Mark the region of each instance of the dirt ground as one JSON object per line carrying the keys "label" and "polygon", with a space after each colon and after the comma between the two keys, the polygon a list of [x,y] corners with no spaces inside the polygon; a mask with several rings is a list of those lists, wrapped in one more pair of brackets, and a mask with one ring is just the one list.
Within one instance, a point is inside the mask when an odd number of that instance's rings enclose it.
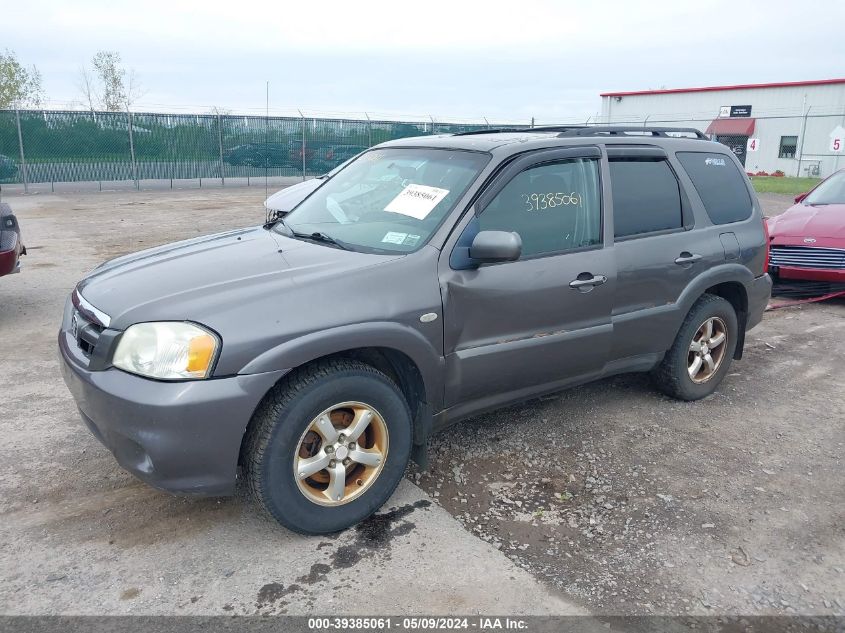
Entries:
{"label": "dirt ground", "polygon": [[[762,324],[749,333],[746,350],[716,394],[698,404],[673,401],[653,391],[644,375],[621,376],[488,414],[453,427],[430,440],[430,470],[421,474],[415,468],[379,520],[376,540],[367,540],[368,530],[351,530],[333,539],[304,539],[258,519],[246,500],[180,500],[149,489],[122,471],[81,425],[58,373],[53,338],[64,300],[76,279],[104,259],[169,241],[261,222],[264,190],[257,188],[5,196],[19,216],[29,250],[22,274],[0,280],[0,388],[2,395],[0,451],[0,613],[221,613],[464,612],[468,611],[574,613],[583,608],[598,614],[845,614],[845,389],[840,361],[845,353],[845,300],[768,311]],[[361,575],[378,594],[381,608],[348,602]],[[766,193],[760,198],[770,216],[789,207],[790,198]]]}

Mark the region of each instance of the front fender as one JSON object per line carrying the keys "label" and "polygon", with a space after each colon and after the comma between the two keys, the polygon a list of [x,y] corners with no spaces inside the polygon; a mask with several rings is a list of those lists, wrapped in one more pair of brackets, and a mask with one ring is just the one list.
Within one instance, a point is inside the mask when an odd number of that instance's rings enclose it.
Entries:
{"label": "front fender", "polygon": [[392,322],[369,322],[342,326],[312,333],[283,343],[262,353],[241,369],[240,374],[251,374],[293,369],[314,360],[331,355],[363,348],[374,347],[388,348],[404,353],[417,365],[424,383],[428,401],[434,410],[442,409],[444,362],[443,357],[420,332],[407,326]]}

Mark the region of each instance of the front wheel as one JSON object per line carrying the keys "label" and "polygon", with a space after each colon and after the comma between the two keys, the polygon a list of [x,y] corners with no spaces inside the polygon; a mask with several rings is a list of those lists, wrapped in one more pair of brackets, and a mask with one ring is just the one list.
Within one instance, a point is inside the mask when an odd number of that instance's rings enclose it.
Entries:
{"label": "front wheel", "polygon": [[389,377],[370,366],[356,361],[340,360],[322,363],[297,371],[278,385],[257,410],[244,443],[242,460],[249,489],[260,505],[281,524],[299,533],[316,534],[336,532],[366,519],[386,502],[402,478],[409,459],[411,447],[411,416],[401,391]]}
{"label": "front wheel", "polygon": [[715,295],[704,295],[694,304],[683,323],[671,348],[653,374],[656,386],[667,395],[683,400],[697,400],[713,393],[727,373],[738,342],[738,320],[732,304],[723,298]]}

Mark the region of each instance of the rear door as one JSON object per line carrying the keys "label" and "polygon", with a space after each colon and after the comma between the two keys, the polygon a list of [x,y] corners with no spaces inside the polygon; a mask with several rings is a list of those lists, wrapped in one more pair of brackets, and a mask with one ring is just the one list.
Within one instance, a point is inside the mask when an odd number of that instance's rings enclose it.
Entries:
{"label": "rear door", "polygon": [[679,324],[679,317],[675,305],[682,292],[694,277],[704,269],[708,249],[692,229],[694,224],[691,204],[663,150],[656,147],[636,147],[608,146],[609,169],[613,202],[614,244],[617,268],[617,283],[613,306],[613,340],[610,360],[619,360],[640,355],[663,352],[671,344]]}
{"label": "rear door", "polygon": [[522,237],[523,253],[518,261],[463,268],[455,254],[466,246],[459,246],[442,258],[440,275],[444,304],[444,327],[447,370],[446,407],[480,402],[493,405],[551,386],[599,373],[607,360],[611,339],[610,315],[615,279],[613,256],[604,239],[600,152],[596,147],[573,150],[544,150],[516,159],[480,198],[476,214],[462,232],[459,244],[467,245],[480,230],[514,231]]}

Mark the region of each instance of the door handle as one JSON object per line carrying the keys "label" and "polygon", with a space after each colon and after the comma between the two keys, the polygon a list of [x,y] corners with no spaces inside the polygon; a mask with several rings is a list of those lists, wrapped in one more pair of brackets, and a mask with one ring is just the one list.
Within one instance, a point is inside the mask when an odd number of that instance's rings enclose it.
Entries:
{"label": "door handle", "polygon": [[687,252],[682,252],[679,257],[674,260],[674,263],[681,265],[690,264],[699,261],[703,258],[701,254],[691,254]]}
{"label": "door handle", "polygon": [[583,279],[579,277],[585,276],[590,273],[583,274],[569,283],[570,288],[577,289],[596,286],[604,284],[607,280],[607,276],[599,275]]}

